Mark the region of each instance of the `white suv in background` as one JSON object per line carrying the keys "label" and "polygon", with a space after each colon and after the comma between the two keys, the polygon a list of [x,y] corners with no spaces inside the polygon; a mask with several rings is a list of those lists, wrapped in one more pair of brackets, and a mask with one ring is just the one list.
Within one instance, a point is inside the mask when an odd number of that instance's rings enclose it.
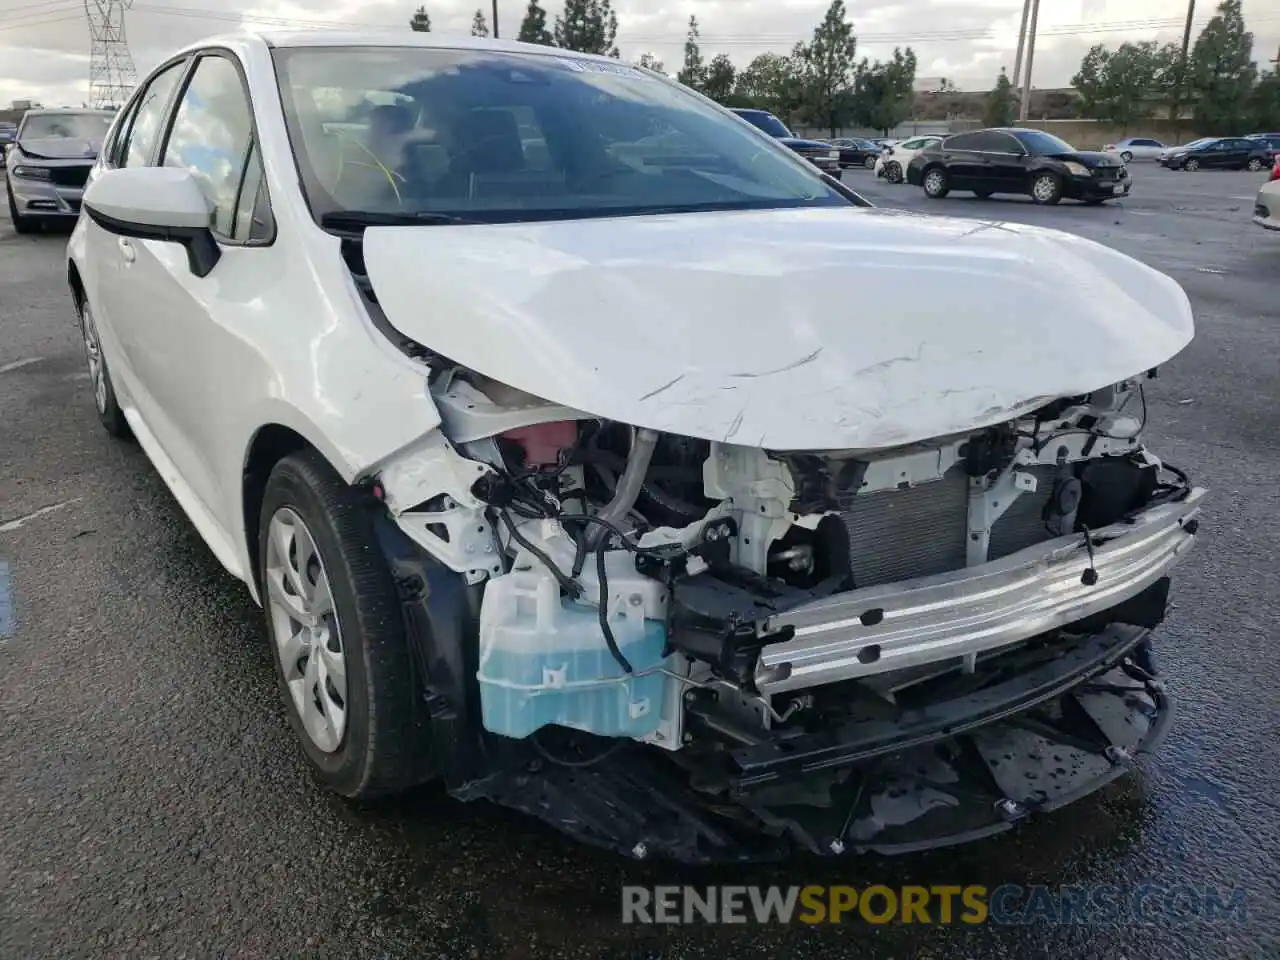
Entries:
{"label": "white suv in background", "polygon": [[911,160],[920,152],[929,146],[944,139],[944,135],[925,135],[906,139],[896,144],[886,146],[884,151],[874,167],[874,171],[877,178],[883,177],[891,183],[904,183],[906,169]]}

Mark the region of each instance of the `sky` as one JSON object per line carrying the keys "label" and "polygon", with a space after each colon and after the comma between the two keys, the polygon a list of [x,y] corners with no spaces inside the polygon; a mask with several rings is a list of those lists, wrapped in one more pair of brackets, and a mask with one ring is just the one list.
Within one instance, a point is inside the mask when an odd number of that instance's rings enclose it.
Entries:
{"label": "sky", "polygon": [[[990,89],[1002,66],[1013,70],[1023,0],[846,0],[861,55],[874,59],[890,56],[895,45],[910,46],[918,53],[918,78],[946,78],[962,89]],[[679,67],[689,15],[698,16],[705,59],[724,52],[740,67],[765,51],[787,52],[798,41],[807,41],[830,0],[613,0],[619,20],[618,44],[624,59],[635,60],[648,51],[674,72]],[[134,0],[124,19],[130,46],[140,77],[175,48],[208,36],[257,25],[325,29],[324,23],[383,30],[404,28],[420,0]],[[83,0],[0,0],[0,107],[19,97],[53,105],[78,105],[87,98],[89,39]],[[1067,86],[1085,51],[1096,42],[1116,45],[1127,40],[1180,41],[1186,0],[1042,0],[1034,63],[1034,87]],[[1244,0],[1245,21],[1255,36],[1254,58],[1262,65],[1280,54],[1280,0]],[[489,12],[491,0],[426,0],[435,32],[467,33],[478,2]],[[528,0],[498,0],[500,34],[514,37]],[[1213,14],[1213,3],[1199,0],[1195,20],[1196,30]],[[543,0],[551,22],[563,0]]]}

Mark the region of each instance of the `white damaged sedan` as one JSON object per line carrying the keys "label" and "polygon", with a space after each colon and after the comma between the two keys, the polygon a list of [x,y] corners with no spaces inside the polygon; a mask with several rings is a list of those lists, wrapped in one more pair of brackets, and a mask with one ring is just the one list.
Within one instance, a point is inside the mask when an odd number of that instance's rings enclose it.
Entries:
{"label": "white damaged sedan", "polygon": [[[215,555],[261,604],[292,726],[318,781],[347,798],[383,795],[436,777],[460,800],[483,798],[531,813],[580,839],[630,854],[696,862],[930,847],[991,834],[1101,787],[1160,741],[1171,715],[1150,642],[1165,613],[1172,568],[1195,544],[1203,492],[1144,445],[1145,381],[1194,336],[1189,300],[1173,279],[1099,244],[1051,230],[881,211],[733,115],[666,79],[614,60],[536,46],[408,33],[349,36],[313,33],[230,35],[189,48],[157,67],[118,116],[92,175],[68,250],[68,272],[101,422],[112,435],[135,437]],[[887,325],[873,307],[909,303]]]}

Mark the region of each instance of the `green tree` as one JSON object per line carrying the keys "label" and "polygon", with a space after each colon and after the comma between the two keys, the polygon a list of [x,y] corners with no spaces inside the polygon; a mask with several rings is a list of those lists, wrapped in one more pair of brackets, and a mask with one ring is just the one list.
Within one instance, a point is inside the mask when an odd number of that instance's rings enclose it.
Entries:
{"label": "green tree", "polygon": [[1194,105],[1193,111],[1197,127],[1204,133],[1228,133],[1245,119],[1256,76],[1256,67],[1252,60],[1253,35],[1245,29],[1240,0],[1223,0],[1216,15],[1208,22],[1196,40],[1190,56],[1188,84]]}
{"label": "green tree", "polygon": [[553,38],[547,27],[547,15],[545,9],[541,7],[537,0],[530,0],[518,34],[519,41],[550,46],[554,44]]}
{"label": "green tree", "polygon": [[618,57],[619,53],[615,44],[617,29],[617,18],[610,0],[566,0],[562,13],[556,17],[554,32],[555,45],[570,50]]}
{"label": "green tree", "polygon": [[706,69],[702,89],[707,96],[721,103],[727,103],[732,96],[734,90],[736,75],[735,67],[727,55],[720,54],[714,57]]}
{"label": "green tree", "polygon": [[757,55],[745,69],[738,73],[734,89],[734,99],[744,106],[752,106],[767,110],[788,121],[799,107],[802,99],[802,66],[797,51],[793,50],[791,57],[770,52]]}
{"label": "green tree", "polygon": [[680,83],[695,89],[701,89],[705,75],[705,66],[698,42],[699,38],[699,29],[695,15],[689,17],[688,31],[684,48],[684,57],[682,66],[677,75],[677,79]]}
{"label": "green tree", "polygon": [[653,54],[649,52],[641,53],[640,57],[636,62],[637,66],[659,73],[665,74],[664,64]]}
{"label": "green tree", "polygon": [[418,32],[430,32],[431,28],[431,23],[430,18],[424,6],[419,6],[413,15],[409,23],[411,30]]}
{"label": "green tree", "polygon": [[1079,94],[1082,113],[1086,117],[1109,121],[1125,128],[1138,118],[1150,115],[1155,102],[1168,102],[1176,92],[1179,67],[1179,49],[1173,44],[1161,46],[1151,41],[1137,43],[1123,43],[1113,52],[1098,44],[1089,50],[1072,82]]}
{"label": "green tree", "polygon": [[475,37],[489,37],[490,34],[486,19],[482,11],[478,8],[474,15],[471,28],[471,35]]}
{"label": "green tree", "polygon": [[914,104],[914,83],[917,61],[914,53],[909,47],[904,51],[896,47],[890,61],[870,63],[865,57],[857,67],[851,104],[852,117],[860,124],[881,131],[884,135],[910,117]]}
{"label": "green tree", "polygon": [[987,95],[984,110],[984,123],[991,127],[1011,126],[1016,122],[1017,100],[1013,86],[1004,68],[1002,68],[994,87]]}
{"label": "green tree", "polygon": [[798,50],[803,64],[803,109],[809,121],[828,128],[833,137],[849,114],[856,67],[856,39],[852,23],[848,21],[844,0],[832,0],[822,22],[815,28],[811,42]]}
{"label": "green tree", "polygon": [[1280,131],[1280,64],[1275,69],[1262,76],[1251,93],[1249,107],[1250,126],[1257,130],[1266,131]]}

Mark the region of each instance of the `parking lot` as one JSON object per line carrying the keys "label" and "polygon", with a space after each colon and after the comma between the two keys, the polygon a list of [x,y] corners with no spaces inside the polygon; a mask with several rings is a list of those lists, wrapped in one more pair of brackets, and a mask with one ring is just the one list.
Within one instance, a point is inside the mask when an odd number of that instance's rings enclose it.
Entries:
{"label": "parking lot", "polygon": [[[309,782],[284,716],[256,606],[210,555],[138,448],[110,440],[97,424],[65,282],[64,235],[16,236],[0,212],[0,562],[9,564],[16,629],[0,648],[0,956],[517,958],[534,957],[1259,957],[1280,955],[1280,729],[1280,441],[1280,238],[1248,222],[1262,173],[1171,173],[1149,164],[1135,166],[1133,197],[1101,207],[953,196],[939,202],[856,169],[844,181],[879,204],[935,214],[1005,219],[1062,229],[1111,245],[1175,276],[1197,310],[1198,338],[1149,385],[1149,443],[1212,491],[1198,547],[1176,574],[1173,611],[1156,647],[1178,713],[1162,752],[1103,793],[992,841],[922,856],[693,872],[653,863],[633,864],[576,845],[540,825],[484,805],[458,805],[430,787],[394,801],[354,808],[324,794]],[[1038,884],[1185,884],[1247,888],[1247,917],[1218,924],[978,927],[868,926],[859,921],[841,928],[621,927],[620,886],[624,883]],[[853,286],[847,291],[851,320],[877,323]],[[929,289],[903,289],[903,305],[930,299]]]}

